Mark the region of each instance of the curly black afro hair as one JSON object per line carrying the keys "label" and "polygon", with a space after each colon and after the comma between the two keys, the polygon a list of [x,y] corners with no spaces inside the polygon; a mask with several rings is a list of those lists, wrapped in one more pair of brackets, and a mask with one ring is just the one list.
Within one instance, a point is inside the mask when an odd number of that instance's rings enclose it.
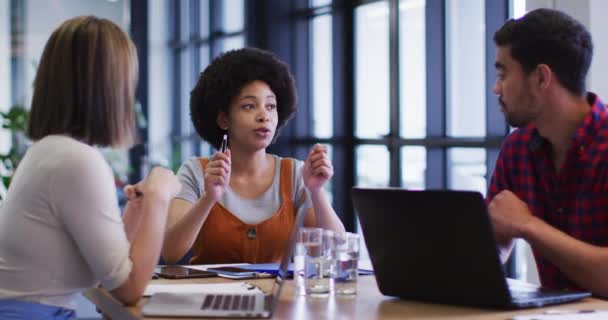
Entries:
{"label": "curly black afro hair", "polygon": [[201,74],[195,87],[191,92],[190,103],[190,113],[192,122],[200,137],[218,149],[225,131],[219,127],[216,121],[218,115],[221,111],[228,113],[231,100],[238,95],[244,86],[256,80],[265,82],[275,94],[277,99],[278,123],[275,135],[275,140],[280,130],[286,123],[296,110],[296,95],[295,82],[287,65],[270,52],[255,48],[243,48],[226,52],[214,59],[211,63]]}

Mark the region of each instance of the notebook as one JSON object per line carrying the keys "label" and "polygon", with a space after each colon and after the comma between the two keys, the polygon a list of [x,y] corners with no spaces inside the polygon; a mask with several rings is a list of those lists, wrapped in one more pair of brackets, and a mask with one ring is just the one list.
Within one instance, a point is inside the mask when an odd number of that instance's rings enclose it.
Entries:
{"label": "notebook", "polygon": [[518,308],[535,307],[578,300],[590,296],[588,292],[561,291],[548,289],[517,281],[507,281],[501,265],[492,227],[482,195],[478,192],[458,191],[411,191],[400,189],[381,189],[353,188],[352,193],[353,204],[359,218],[376,276],[379,289],[384,295],[395,296],[407,299],[440,303],[495,308]]}
{"label": "notebook", "polygon": [[145,317],[213,317],[236,318],[270,318],[278,302],[284,282],[287,276],[288,269],[295,244],[297,231],[302,223],[304,215],[300,214],[297,218],[290,235],[290,242],[278,268],[272,289],[270,293],[259,293],[259,289],[253,294],[232,294],[223,292],[187,293],[155,293],[144,306],[141,311]]}

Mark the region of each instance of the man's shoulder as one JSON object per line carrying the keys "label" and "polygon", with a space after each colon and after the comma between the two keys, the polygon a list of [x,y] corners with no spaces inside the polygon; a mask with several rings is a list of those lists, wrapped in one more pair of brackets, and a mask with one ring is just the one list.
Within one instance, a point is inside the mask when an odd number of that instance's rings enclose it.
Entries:
{"label": "man's shoulder", "polygon": [[533,138],[535,138],[535,134],[536,130],[534,126],[530,125],[525,127],[517,128],[510,133],[505,139],[503,144],[503,148],[508,147],[519,147],[528,145]]}

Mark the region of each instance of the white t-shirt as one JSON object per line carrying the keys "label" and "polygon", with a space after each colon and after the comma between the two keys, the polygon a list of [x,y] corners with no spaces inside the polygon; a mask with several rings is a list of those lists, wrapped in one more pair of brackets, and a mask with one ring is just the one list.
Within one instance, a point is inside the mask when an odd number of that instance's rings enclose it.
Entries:
{"label": "white t-shirt", "polygon": [[[280,192],[280,179],[281,157],[274,155],[275,159],[275,171],[272,184],[265,192],[255,199],[243,198],[228,186],[223,195],[218,202],[235,216],[243,222],[247,224],[257,224],[272,217],[282,204]],[[190,158],[184,162],[177,174],[178,179],[182,185],[182,189],[175,197],[194,203],[201,197],[204,192],[204,175],[199,158]],[[303,182],[303,171],[304,165],[303,161],[295,160],[294,165],[294,171],[292,174],[292,200],[296,208],[296,215],[302,214],[312,207],[312,201],[308,195],[302,201],[302,195],[307,192]]]}
{"label": "white t-shirt", "polygon": [[14,298],[73,309],[74,294],[100,283],[109,290],[113,290],[126,281],[132,268],[132,263],[129,256],[130,246],[126,236],[117,200],[112,170],[97,149],[66,136],[54,135],[45,137],[32,145],[19,165],[0,211],[0,298]]}

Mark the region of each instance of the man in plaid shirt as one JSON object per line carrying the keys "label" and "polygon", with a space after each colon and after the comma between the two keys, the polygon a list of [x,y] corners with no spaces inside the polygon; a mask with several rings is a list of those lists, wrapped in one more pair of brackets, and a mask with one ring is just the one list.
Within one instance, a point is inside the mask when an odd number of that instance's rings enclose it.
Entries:
{"label": "man in plaid shirt", "polygon": [[513,246],[513,238],[523,238],[532,246],[537,262],[542,284],[549,287],[583,289],[608,298],[608,112],[597,96],[586,91],[585,82],[593,51],[591,36],[582,24],[565,14],[554,10],[538,9],[517,20],[509,20],[495,34],[497,79],[493,90],[498,97],[502,111],[508,123],[517,129],[506,138],[497,161],[488,194],[489,212],[493,222],[503,261],[507,259]]}

